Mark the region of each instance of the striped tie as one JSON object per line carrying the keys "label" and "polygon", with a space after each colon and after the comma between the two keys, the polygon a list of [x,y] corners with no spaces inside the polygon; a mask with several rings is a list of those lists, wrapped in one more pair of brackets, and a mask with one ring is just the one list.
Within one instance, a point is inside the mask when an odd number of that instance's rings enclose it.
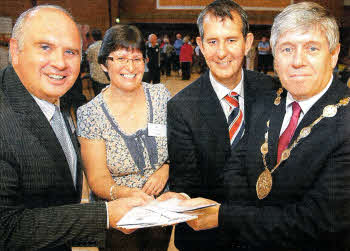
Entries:
{"label": "striped tie", "polygon": [[237,93],[232,91],[233,92],[231,92],[225,96],[225,101],[226,100],[230,107],[230,113],[228,117],[229,133],[230,139],[231,149],[233,149],[235,145],[236,145],[243,135],[244,133],[244,125],[243,114],[240,108],[239,109],[238,95]]}
{"label": "striped tie", "polygon": [[52,118],[51,119],[50,123],[52,127],[61,146],[67,160],[71,173],[74,185],[75,187],[76,185],[76,176],[77,160],[77,156],[72,143],[67,129],[65,125],[64,119],[62,115],[58,106],[55,106],[55,111]]}

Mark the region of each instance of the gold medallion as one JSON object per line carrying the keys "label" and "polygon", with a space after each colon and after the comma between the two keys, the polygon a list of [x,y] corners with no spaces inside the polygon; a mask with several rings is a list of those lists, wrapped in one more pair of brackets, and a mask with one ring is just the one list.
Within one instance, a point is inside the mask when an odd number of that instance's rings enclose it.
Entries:
{"label": "gold medallion", "polygon": [[290,148],[289,150],[288,148],[284,150],[281,155],[281,160],[283,160],[283,161],[289,158],[290,154]]}
{"label": "gold medallion", "polygon": [[270,192],[272,188],[272,176],[269,170],[267,169],[265,169],[259,176],[257,181],[256,184],[256,188],[257,196],[260,200],[265,198]]}
{"label": "gold medallion", "polygon": [[277,97],[274,102],[274,103],[276,106],[280,104],[281,98],[282,97]]}
{"label": "gold medallion", "polygon": [[304,138],[308,136],[311,132],[311,128],[309,125],[308,127],[304,127],[301,131],[300,134],[301,138]]}
{"label": "gold medallion", "polygon": [[332,117],[336,115],[337,111],[337,106],[335,105],[327,105],[323,110],[323,114],[321,114],[325,117]]}
{"label": "gold medallion", "polygon": [[350,100],[349,96],[348,98],[344,98],[339,101],[340,104],[343,105],[343,106],[348,104]]}
{"label": "gold medallion", "polygon": [[261,147],[260,152],[261,150],[261,153],[265,155],[266,154],[268,153],[268,144],[265,142]]}

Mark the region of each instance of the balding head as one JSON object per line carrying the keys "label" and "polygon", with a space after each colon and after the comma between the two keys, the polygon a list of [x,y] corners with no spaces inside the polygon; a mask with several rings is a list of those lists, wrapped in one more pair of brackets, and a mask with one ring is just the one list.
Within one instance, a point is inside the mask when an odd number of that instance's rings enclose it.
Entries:
{"label": "balding head", "polygon": [[35,16],[35,12],[36,13],[42,9],[56,10],[62,12],[72,19],[74,22],[74,19],[70,13],[61,7],[56,5],[40,5],[29,9],[21,14],[16,21],[16,22],[12,30],[12,33],[11,38],[13,38],[17,40],[19,45],[19,48],[22,48],[23,44],[23,39],[24,27],[27,21],[31,16]]}
{"label": "balding head", "polygon": [[29,92],[39,98],[54,103],[72,87],[80,71],[81,51],[81,40],[80,33],[76,24],[68,13],[60,7],[54,6],[38,6],[22,14],[15,25],[10,43],[11,60],[13,67],[20,79],[22,83]]}

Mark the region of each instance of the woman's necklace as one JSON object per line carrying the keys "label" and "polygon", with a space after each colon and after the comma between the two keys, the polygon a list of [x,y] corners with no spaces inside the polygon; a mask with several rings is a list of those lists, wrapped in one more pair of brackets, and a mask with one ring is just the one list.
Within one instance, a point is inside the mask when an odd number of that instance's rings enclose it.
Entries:
{"label": "woman's necklace", "polygon": [[[335,116],[339,107],[348,105],[349,101],[350,101],[350,97],[347,97],[340,100],[337,104],[333,105],[327,105],[323,110],[322,114],[314,121],[308,126],[303,128],[300,132],[296,140],[292,143],[290,147],[284,150],[281,155],[281,158],[277,164],[270,171],[267,166],[266,160],[266,156],[268,152],[268,139],[269,127],[270,119],[267,123],[267,129],[265,135],[265,142],[261,145],[260,149],[262,156],[264,166],[264,170],[259,176],[256,183],[256,189],[257,197],[261,200],[268,196],[272,188],[272,184],[273,182],[272,177],[272,173],[279,167],[281,163],[289,158],[292,150],[296,147],[300,140],[307,137],[311,132],[312,128],[317,124],[324,118],[326,117],[330,118]],[[277,96],[274,103],[277,107],[280,104],[281,98],[280,96],[284,89],[280,88],[277,92]]]}

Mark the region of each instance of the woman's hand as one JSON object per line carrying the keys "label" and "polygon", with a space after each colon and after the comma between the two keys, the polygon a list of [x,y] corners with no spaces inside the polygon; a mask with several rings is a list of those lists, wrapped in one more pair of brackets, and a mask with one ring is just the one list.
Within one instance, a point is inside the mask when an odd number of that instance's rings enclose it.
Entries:
{"label": "woman's hand", "polygon": [[158,195],[164,188],[169,177],[169,165],[167,164],[165,164],[161,167],[149,177],[149,178],[142,189],[142,191],[149,195]]}
{"label": "woman's hand", "polygon": [[154,200],[154,197],[147,194],[145,192],[138,188],[131,188],[124,186],[119,186],[117,189],[116,194],[117,198],[118,198],[137,197],[142,199],[147,202]]}

